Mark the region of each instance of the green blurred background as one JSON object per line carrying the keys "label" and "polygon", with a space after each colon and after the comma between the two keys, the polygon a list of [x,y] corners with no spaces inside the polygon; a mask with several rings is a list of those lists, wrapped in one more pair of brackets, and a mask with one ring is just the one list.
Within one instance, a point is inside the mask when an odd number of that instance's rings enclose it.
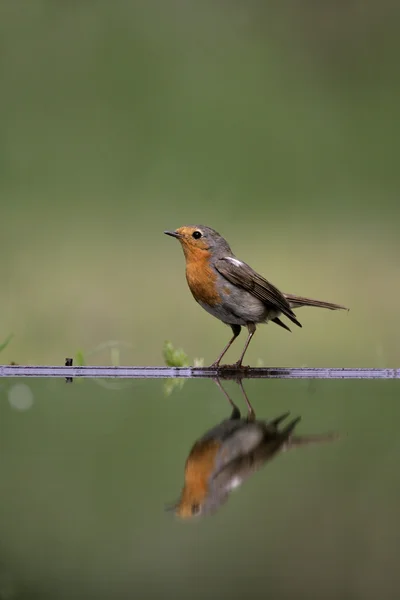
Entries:
{"label": "green blurred background", "polygon": [[[4,362],[59,364],[79,349],[94,356],[92,362],[108,362],[109,354],[95,351],[116,340],[125,347],[121,361],[132,364],[160,364],[162,343],[166,339],[211,363],[229,336],[229,331],[194,304],[186,285],[181,248],[161,232],[190,222],[210,225],[225,235],[236,253],[285,291],[343,303],[352,309],[347,315],[302,308],[300,317],[304,327],[291,335],[275,327],[262,328],[249,349],[248,361],[274,365],[397,366],[400,355],[397,331],[399,280],[399,170],[400,105],[398,7],[390,1],[302,2],[116,1],[3,0],[0,5],[1,243],[0,339],[12,332],[16,336],[1,357]],[[238,346],[227,359],[237,356]]]}

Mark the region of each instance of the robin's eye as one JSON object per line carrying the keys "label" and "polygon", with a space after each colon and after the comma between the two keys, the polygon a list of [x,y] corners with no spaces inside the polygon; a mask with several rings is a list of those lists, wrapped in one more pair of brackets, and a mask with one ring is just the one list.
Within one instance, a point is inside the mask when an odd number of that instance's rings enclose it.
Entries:
{"label": "robin's eye", "polygon": [[192,515],[197,515],[200,511],[200,505],[198,503],[194,503],[191,505],[191,509]]}
{"label": "robin's eye", "polygon": [[202,233],[199,231],[197,230],[192,233],[192,236],[194,239],[198,239],[202,237]]}

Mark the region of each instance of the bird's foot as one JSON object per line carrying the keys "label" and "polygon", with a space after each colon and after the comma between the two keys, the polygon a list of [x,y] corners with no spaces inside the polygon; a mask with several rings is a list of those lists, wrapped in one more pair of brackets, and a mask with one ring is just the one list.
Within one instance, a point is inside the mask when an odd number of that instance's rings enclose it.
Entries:
{"label": "bird's foot", "polygon": [[247,370],[251,368],[248,364],[248,366],[243,365],[239,360],[238,362],[231,364],[226,364],[220,365],[219,363],[215,362],[211,364],[209,368],[217,369],[223,371],[242,371]]}

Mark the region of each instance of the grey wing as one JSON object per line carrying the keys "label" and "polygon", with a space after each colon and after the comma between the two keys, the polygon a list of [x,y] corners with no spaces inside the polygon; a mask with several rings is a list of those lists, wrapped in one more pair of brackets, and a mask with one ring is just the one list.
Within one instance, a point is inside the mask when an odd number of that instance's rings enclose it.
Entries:
{"label": "grey wing", "polygon": [[249,454],[260,444],[264,436],[264,427],[257,422],[253,422],[244,424],[242,422],[241,427],[232,433],[225,439],[216,457],[215,469],[217,474],[228,465],[233,462],[238,458]]}
{"label": "grey wing", "polygon": [[[267,434],[247,452],[237,453],[230,461],[223,464],[211,480],[212,489],[217,490],[224,490],[229,489],[232,485],[232,483],[235,479],[240,482],[244,481],[254,470],[258,469],[275,456],[281,451],[286,448],[290,438],[289,430],[279,433],[273,433]],[[292,431],[297,423],[297,419],[296,422],[290,424],[291,426],[290,431]]]}
{"label": "grey wing", "polygon": [[244,289],[266,304],[278,310],[292,321],[292,322],[301,327],[292,310],[289,302],[286,298],[283,293],[255,271],[249,265],[238,260],[234,262],[228,258],[221,258],[216,261],[215,266],[218,272],[226,278],[231,283]]}

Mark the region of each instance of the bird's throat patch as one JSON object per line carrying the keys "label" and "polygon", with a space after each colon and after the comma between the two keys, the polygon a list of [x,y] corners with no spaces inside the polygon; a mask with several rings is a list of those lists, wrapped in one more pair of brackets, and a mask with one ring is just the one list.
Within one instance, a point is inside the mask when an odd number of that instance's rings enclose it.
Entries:
{"label": "bird's throat patch", "polygon": [[222,301],[216,287],[217,275],[210,265],[209,260],[210,255],[208,251],[201,251],[197,250],[192,253],[186,253],[186,276],[189,287],[196,301],[206,304],[210,306],[214,306]]}
{"label": "bird's throat patch", "polygon": [[191,506],[193,502],[203,504],[208,492],[209,480],[214,471],[216,456],[221,446],[221,442],[214,440],[197,442],[192,449],[186,463],[185,470],[185,484],[177,508],[177,513],[182,517],[187,517],[191,516]]}

